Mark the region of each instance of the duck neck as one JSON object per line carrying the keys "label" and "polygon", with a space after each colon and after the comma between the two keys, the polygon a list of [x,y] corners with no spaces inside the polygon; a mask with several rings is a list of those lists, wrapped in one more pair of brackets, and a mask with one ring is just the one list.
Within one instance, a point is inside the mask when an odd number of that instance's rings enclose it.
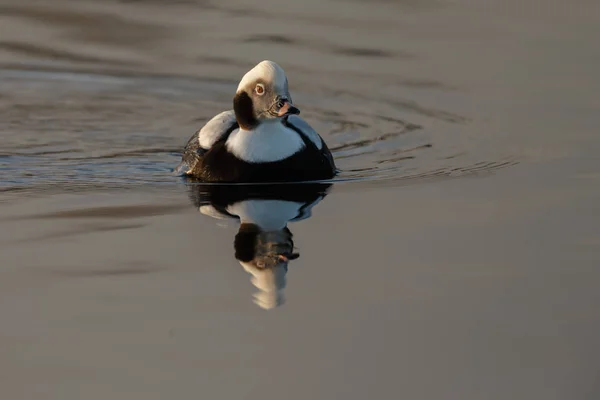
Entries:
{"label": "duck neck", "polygon": [[236,119],[241,129],[246,130],[252,130],[256,128],[259,124],[259,120],[255,117],[254,113],[252,100],[247,93],[243,92],[236,94],[233,101],[233,108],[235,113]]}

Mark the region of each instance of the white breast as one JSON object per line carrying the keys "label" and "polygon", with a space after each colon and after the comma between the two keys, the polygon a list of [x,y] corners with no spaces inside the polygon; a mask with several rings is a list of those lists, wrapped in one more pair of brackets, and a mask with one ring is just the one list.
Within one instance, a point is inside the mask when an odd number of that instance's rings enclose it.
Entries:
{"label": "white breast", "polygon": [[231,133],[226,143],[227,150],[240,159],[252,163],[273,162],[282,160],[289,157],[303,149],[305,145],[299,134],[292,130],[287,128],[278,122],[261,123],[255,130],[247,131],[238,129]]}

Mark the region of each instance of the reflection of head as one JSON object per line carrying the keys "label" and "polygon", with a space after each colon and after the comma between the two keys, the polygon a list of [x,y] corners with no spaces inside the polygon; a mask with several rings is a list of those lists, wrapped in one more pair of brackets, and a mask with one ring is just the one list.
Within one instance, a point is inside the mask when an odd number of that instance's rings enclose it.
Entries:
{"label": "reflection of head", "polygon": [[287,263],[283,263],[271,268],[257,268],[254,263],[239,262],[247,272],[253,275],[251,279],[252,284],[260,290],[254,294],[254,302],[260,307],[267,310],[275,308],[283,304],[285,300],[283,293],[286,283]]}
{"label": "reflection of head", "polygon": [[257,224],[242,223],[234,242],[235,256],[246,271],[253,275],[250,282],[260,290],[254,296],[256,304],[265,309],[271,309],[281,305],[284,301],[283,290],[286,285],[286,275],[289,261],[299,257],[298,253],[293,253],[293,247],[292,234],[287,227],[280,230],[270,231],[263,231]]}

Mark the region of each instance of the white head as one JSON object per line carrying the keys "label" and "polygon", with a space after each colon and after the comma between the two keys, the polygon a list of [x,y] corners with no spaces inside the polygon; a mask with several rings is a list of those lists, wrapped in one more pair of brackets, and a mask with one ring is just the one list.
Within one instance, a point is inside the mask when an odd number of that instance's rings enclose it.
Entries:
{"label": "white head", "polygon": [[251,130],[263,122],[274,121],[281,119],[291,114],[299,114],[299,110],[293,106],[291,97],[288,88],[288,80],[282,68],[274,62],[266,60],[261,62],[243,76],[238,86],[233,102],[236,119],[242,129]]}

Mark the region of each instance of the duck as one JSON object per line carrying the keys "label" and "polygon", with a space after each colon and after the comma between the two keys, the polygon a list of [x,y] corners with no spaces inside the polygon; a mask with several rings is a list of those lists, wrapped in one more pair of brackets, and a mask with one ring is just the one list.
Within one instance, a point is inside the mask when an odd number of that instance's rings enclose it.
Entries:
{"label": "duck", "polygon": [[212,118],[190,138],[183,151],[181,162],[174,170],[175,174],[195,178],[205,182],[253,183],[261,182],[291,182],[325,180],[333,178],[337,171],[332,154],[321,136],[303,119],[299,116],[300,110],[293,102],[288,87],[288,80],[283,68],[273,61],[264,60],[247,72],[240,81],[233,99],[233,109],[221,112]]}

